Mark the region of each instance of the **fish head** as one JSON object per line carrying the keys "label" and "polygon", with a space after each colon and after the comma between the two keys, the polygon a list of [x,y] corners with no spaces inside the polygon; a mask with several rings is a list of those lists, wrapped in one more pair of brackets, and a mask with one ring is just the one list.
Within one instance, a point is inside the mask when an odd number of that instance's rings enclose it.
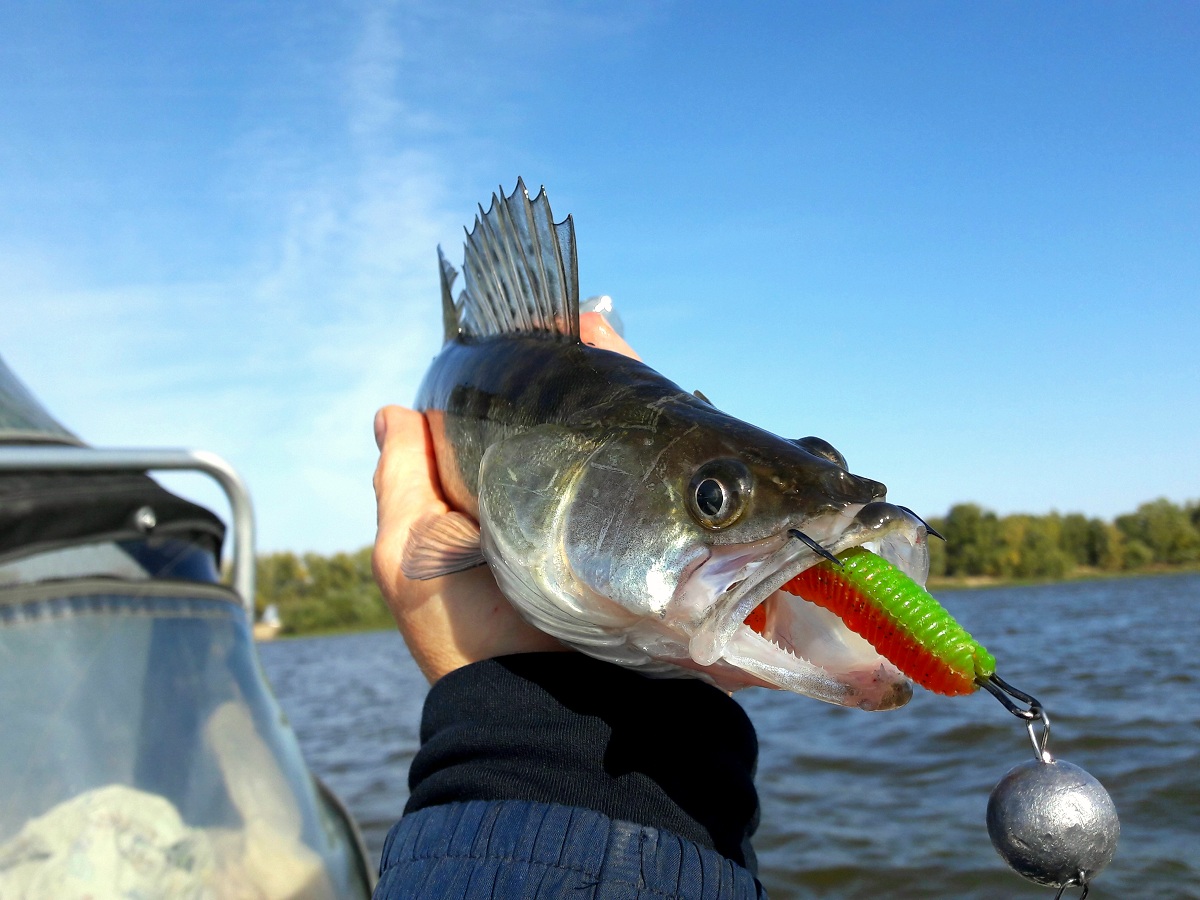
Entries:
{"label": "fish head", "polygon": [[[866,544],[923,582],[927,567],[923,525],[913,514],[886,502],[884,484],[851,474],[839,452],[817,438],[787,440],[720,412],[701,400],[684,393],[659,404],[652,415],[612,425],[620,416],[604,416],[605,428],[522,438],[506,451],[507,466],[492,458],[480,498],[484,551],[506,594],[535,625],[592,655],[660,674],[692,674],[729,691],[757,685],[792,691],[837,704],[868,709],[896,708],[913,694],[909,680],[834,614],[779,588],[804,570],[849,547]],[[745,623],[755,613],[759,628]]]}

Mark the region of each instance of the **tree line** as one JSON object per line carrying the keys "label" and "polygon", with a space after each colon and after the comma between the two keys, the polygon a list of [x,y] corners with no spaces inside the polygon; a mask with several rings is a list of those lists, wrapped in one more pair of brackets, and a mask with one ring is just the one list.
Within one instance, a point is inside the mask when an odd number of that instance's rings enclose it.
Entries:
{"label": "tree line", "polygon": [[[957,504],[945,515],[928,521],[947,541],[930,540],[930,578],[1055,579],[1079,574],[1147,571],[1200,564],[1200,500],[1181,505],[1160,498],[1110,522],[1076,513],[1039,515],[1016,514],[1001,516],[974,503]],[[392,627],[392,619],[372,578],[370,546],[353,553],[295,555],[289,552],[260,555],[257,560],[257,607],[260,613],[274,603],[283,622],[283,632],[296,634],[322,631]]]}
{"label": "tree line", "polygon": [[1054,579],[1091,572],[1141,571],[1200,564],[1200,500],[1180,506],[1164,498],[1142,504],[1135,512],[1118,516],[1111,522],[1074,513],[1063,515],[1055,512],[1040,516],[1020,514],[1001,516],[971,503],[955,505],[946,516],[929,520],[931,524],[947,541],[930,540],[930,576],[936,578]]}
{"label": "tree line", "polygon": [[393,627],[393,621],[373,578],[371,567],[371,548],[367,547],[353,553],[337,553],[327,557],[313,552],[299,555],[287,552],[258,555],[256,562],[256,605],[259,615],[270,604],[277,608],[285,634],[299,634],[323,631]]}

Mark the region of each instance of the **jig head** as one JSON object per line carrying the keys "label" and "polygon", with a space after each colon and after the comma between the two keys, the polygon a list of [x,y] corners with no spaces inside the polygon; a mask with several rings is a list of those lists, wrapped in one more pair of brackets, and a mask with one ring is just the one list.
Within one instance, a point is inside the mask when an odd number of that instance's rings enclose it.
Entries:
{"label": "jig head", "polygon": [[[1019,690],[993,674],[977,682],[1000,701],[1010,713],[1024,721],[1036,758],[1017,765],[1003,777],[990,794],[987,810],[987,828],[994,847],[1012,869],[1034,883],[1059,888],[1056,899],[1061,898],[1069,886],[1082,887],[1081,900],[1088,895],[1090,881],[1112,860],[1121,828],[1114,803],[1100,782],[1080,767],[1052,757],[1047,749],[1051,722],[1043,706],[1035,697]],[[1040,736],[1035,728],[1041,723]]]}

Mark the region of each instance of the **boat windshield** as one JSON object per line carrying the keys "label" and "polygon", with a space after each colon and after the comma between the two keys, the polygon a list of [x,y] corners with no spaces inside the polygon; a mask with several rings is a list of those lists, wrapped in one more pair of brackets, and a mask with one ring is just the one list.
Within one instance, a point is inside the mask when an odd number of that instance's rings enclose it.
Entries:
{"label": "boat windshield", "polygon": [[0,442],[19,442],[23,443],[44,442],[74,444],[80,443],[77,437],[51,416],[1,358],[0,360]]}
{"label": "boat windshield", "polygon": [[[253,523],[248,493],[228,464],[212,455],[187,451],[95,451],[57,422],[0,360],[0,897],[160,897],[223,900],[367,898],[374,879],[358,831],[337,798],[311,772],[258,663],[247,608],[253,589]],[[226,525],[210,511],[166,490],[147,473],[159,467],[207,472],[225,488],[234,512],[232,576],[238,593],[217,583]]]}
{"label": "boat windshield", "polygon": [[0,587],[0,684],[4,685],[4,721],[0,740],[0,896],[84,896],[101,885],[121,886],[121,896],[321,898],[368,896],[368,879],[352,827],[307,771],[295,739],[258,666],[248,622],[237,595],[218,585],[150,578],[86,577]]}

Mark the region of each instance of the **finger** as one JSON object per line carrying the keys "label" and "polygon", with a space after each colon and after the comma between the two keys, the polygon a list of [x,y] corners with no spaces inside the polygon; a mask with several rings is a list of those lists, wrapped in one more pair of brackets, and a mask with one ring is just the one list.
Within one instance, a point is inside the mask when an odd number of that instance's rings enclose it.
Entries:
{"label": "finger", "polygon": [[382,448],[374,479],[380,528],[391,520],[410,521],[429,512],[441,512],[446,508],[442,498],[427,424],[422,414],[399,406],[387,406],[376,414],[376,432],[380,437]]}
{"label": "finger", "polygon": [[597,311],[580,314],[580,330],[581,340],[586,344],[619,353],[638,360],[642,359],[630,346],[611,326],[603,315]]}
{"label": "finger", "polygon": [[382,408],[376,412],[374,420],[374,431],[377,448],[382,451],[386,434],[387,420],[387,415],[386,408]]}

